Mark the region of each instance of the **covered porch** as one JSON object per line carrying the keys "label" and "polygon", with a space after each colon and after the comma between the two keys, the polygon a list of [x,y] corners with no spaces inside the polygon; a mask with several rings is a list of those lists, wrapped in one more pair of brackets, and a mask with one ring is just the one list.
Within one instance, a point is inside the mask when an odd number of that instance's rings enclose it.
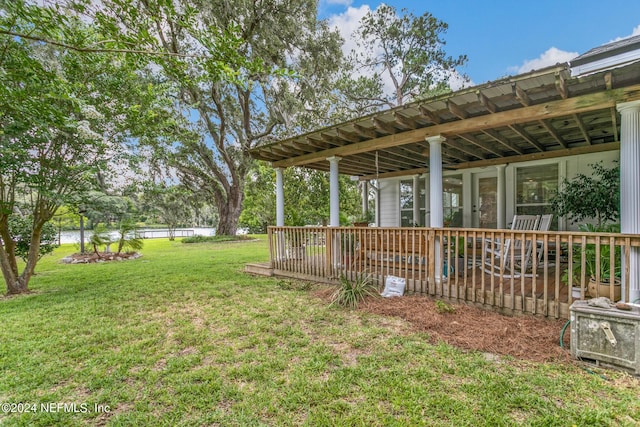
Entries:
{"label": "covered porch", "polygon": [[[404,275],[411,291],[491,305],[498,308],[566,318],[572,295],[562,275],[570,274],[577,256],[591,249],[609,245],[612,261],[617,246],[622,283],[621,299],[631,302],[640,300],[640,250],[637,243],[640,227],[640,36],[587,53],[570,64],[559,65],[397,107],[258,148],[251,153],[255,158],[271,162],[276,169],[276,226],[269,230],[272,248],[271,261],[275,274],[335,279],[338,275],[368,271],[375,276]],[[504,173],[518,165],[533,164],[544,170],[550,162],[559,159],[550,182],[560,183],[574,163],[579,172],[584,159],[597,159],[603,157],[619,160],[621,175],[621,235],[574,232],[563,218],[555,218],[553,232],[512,232],[506,229],[514,213],[548,213],[542,203],[521,201],[512,182],[518,172]],[[285,228],[282,169],[296,165],[330,172],[331,208],[329,228]],[[495,171],[493,198],[496,219],[489,225],[472,220],[471,213],[478,210],[470,191],[459,194],[466,208],[455,211],[443,195],[449,175],[459,172],[464,185],[471,187],[468,171]],[[371,187],[375,196],[375,228],[340,228],[338,174],[346,174],[362,182],[364,211],[369,210],[368,197]],[[520,246],[532,248],[531,262],[521,263],[521,274],[506,273],[500,264],[489,274],[481,254],[484,242],[497,239],[529,242]],[[412,186],[414,196],[409,213],[416,228],[403,228],[399,219],[401,191],[395,182],[402,177]],[[451,274],[453,242],[466,241],[462,273]],[[292,258],[288,242],[298,236],[305,241],[304,257]],[[344,236],[353,236],[354,255],[342,259]],[[512,251],[509,257],[513,270],[525,254]],[[457,211],[462,216],[459,223],[448,222]],[[583,277],[580,282],[584,293],[590,277]],[[610,65],[620,54],[627,62]],[[421,188],[425,201],[417,202]],[[630,51],[639,53],[630,61]],[[614,297],[613,276],[610,297]],[[445,222],[458,228],[445,228]]]}
{"label": "covered porch", "polygon": [[[584,299],[590,296],[605,296],[613,300],[629,300],[629,288],[621,294],[621,284],[613,277],[605,277],[602,271],[595,279],[603,284],[595,287],[586,273],[586,253],[589,247],[597,249],[597,266],[601,263],[599,254],[608,254],[615,268],[621,268],[621,264],[629,265],[631,250],[640,247],[640,236],[636,235],[558,232],[516,231],[481,229],[433,228],[342,227],[270,227],[268,232],[271,260],[269,268],[278,276],[333,283],[343,276],[354,280],[358,275],[367,274],[380,283],[389,275],[406,279],[406,292],[475,304],[509,314],[530,314],[568,319],[570,305],[576,299]],[[488,256],[484,249],[494,241],[521,240],[524,245],[512,245],[502,259]],[[622,280],[629,280],[629,268],[622,271]],[[626,254],[621,258],[612,258],[615,253]]]}

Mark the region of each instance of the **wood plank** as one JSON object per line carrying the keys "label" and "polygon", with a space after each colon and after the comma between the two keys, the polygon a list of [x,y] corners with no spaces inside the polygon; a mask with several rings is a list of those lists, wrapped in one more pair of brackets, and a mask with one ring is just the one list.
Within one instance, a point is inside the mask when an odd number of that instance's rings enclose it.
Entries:
{"label": "wood plank", "polygon": [[620,146],[619,142],[600,144],[550,151],[500,158],[469,162],[450,165],[451,169],[464,169],[478,167],[492,166],[504,164],[522,162],[526,161],[548,159],[583,154],[602,152],[615,150],[619,150]]}
{"label": "wood plank", "polygon": [[493,128],[525,123],[610,108],[615,108],[616,103],[640,100],[640,85],[635,85],[624,88],[539,104],[512,110],[460,120],[398,133],[375,139],[347,145],[283,160],[273,163],[273,167],[302,166],[330,156],[343,156],[408,144],[420,141],[432,136],[443,136],[480,131],[485,131]]}
{"label": "wood plank", "polygon": [[540,151],[543,152],[545,151],[544,147],[539,143],[525,131],[523,127],[516,124],[512,125],[508,127],[524,139],[530,144]]}

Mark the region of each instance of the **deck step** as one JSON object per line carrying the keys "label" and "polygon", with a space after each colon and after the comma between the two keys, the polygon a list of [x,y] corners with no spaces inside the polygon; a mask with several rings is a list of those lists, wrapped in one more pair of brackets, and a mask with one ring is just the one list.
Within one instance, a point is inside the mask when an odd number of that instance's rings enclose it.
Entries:
{"label": "deck step", "polygon": [[273,268],[271,268],[269,263],[250,263],[245,265],[244,272],[247,273],[265,276],[269,276],[270,277],[274,275]]}

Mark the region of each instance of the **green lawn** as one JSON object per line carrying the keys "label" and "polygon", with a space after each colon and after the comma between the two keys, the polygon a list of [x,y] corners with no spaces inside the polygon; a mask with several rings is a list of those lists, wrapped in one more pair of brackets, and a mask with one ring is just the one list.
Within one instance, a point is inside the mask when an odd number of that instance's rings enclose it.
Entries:
{"label": "green lawn", "polygon": [[[538,364],[511,359],[489,360],[482,354],[464,352],[444,344],[430,345],[426,335],[413,332],[403,321],[328,306],[301,285],[276,279],[251,277],[242,273],[244,263],[269,259],[265,237],[256,242],[183,244],[164,240],[146,241],[142,259],[111,264],[65,265],[57,261],[75,249],[67,245],[42,261],[31,284],[32,295],[0,299],[0,402],[17,404],[1,406],[0,425],[143,425],[244,426],[263,425],[462,426],[539,425],[547,426],[636,425],[640,420],[640,388],[638,380],[614,371],[597,371],[597,376],[577,366],[562,364]],[[16,403],[35,405],[36,413],[7,413],[7,409],[26,410]]]}

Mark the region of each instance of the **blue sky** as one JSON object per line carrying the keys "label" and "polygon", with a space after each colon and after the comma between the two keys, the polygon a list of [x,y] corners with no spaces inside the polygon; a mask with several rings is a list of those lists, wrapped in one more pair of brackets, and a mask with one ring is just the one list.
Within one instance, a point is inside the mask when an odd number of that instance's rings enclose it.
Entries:
{"label": "blue sky", "polygon": [[[617,39],[640,34],[640,0],[610,0],[606,1],[584,0],[540,0],[534,1],[504,0],[432,0],[428,1],[388,0],[384,2],[399,9],[406,8],[416,16],[427,11],[450,26],[445,36],[445,50],[450,55],[467,54],[469,63],[460,70],[469,76],[474,85],[565,61],[592,48]],[[320,0],[319,9],[320,17],[338,25],[344,38],[351,28],[356,28],[358,19],[369,10],[374,9],[383,2],[372,0]]]}

